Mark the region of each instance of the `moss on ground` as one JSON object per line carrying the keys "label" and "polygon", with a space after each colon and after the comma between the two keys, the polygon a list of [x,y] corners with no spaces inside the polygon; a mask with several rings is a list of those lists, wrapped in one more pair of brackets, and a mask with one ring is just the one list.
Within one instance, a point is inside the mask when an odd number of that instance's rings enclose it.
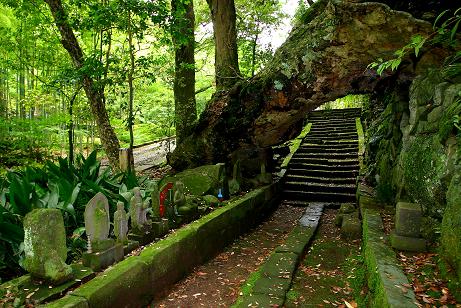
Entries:
{"label": "moss on ground", "polygon": [[[355,292],[351,287],[352,283],[351,279],[356,277],[356,273],[359,269],[359,263],[353,262],[357,256],[357,246],[336,238],[328,238],[317,236],[312,247],[300,266],[297,272],[291,289],[287,294],[285,305],[287,307],[303,307],[307,304],[314,306],[321,306],[327,304],[336,305],[344,305],[344,300],[353,301],[352,296],[356,294],[360,295],[360,291]],[[353,282],[358,286],[360,283]],[[359,270],[363,273],[363,268]]]}

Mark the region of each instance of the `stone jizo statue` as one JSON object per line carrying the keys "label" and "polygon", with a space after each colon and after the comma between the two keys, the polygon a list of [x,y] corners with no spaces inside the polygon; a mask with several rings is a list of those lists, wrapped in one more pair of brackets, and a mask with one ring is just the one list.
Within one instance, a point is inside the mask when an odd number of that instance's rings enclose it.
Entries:
{"label": "stone jizo statue", "polygon": [[127,232],[128,234],[128,219],[127,214],[125,211],[123,202],[118,201],[117,206],[117,210],[114,214],[114,233],[116,237],[118,243],[124,244],[124,245],[128,243]]}

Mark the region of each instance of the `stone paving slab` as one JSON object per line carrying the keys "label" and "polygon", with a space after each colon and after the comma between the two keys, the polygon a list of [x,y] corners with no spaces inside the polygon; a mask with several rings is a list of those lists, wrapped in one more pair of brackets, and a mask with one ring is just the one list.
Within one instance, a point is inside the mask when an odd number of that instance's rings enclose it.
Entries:
{"label": "stone paving slab", "polygon": [[286,293],[289,289],[298,263],[317,228],[324,208],[325,203],[310,203],[304,214],[300,219],[297,226],[295,226],[288,236],[284,243],[277,247],[267,260],[260,268],[261,275],[255,282],[249,294],[243,294],[232,307],[281,307],[285,301]]}

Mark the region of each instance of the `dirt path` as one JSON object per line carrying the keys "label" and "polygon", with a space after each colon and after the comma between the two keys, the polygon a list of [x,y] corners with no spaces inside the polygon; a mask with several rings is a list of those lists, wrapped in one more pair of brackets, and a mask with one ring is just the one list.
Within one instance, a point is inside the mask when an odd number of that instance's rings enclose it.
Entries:
{"label": "dirt path", "polygon": [[346,307],[346,301],[353,307],[358,307],[354,298],[360,294],[364,276],[364,272],[360,257],[360,240],[351,241],[340,238],[340,228],[334,225],[334,221],[337,210],[329,209],[325,209],[320,222],[319,228],[306,256],[299,266],[294,279],[291,290],[287,294],[286,307]]}
{"label": "dirt path", "polygon": [[[159,141],[133,148],[134,163],[136,172],[141,172],[149,169],[155,166],[159,165],[166,160],[166,155],[174,150],[176,146],[176,142],[174,138],[168,138],[170,139],[159,140]],[[101,160],[101,166],[108,166],[109,164],[107,157]]]}
{"label": "dirt path", "polygon": [[195,271],[172,287],[165,296],[153,302],[150,307],[228,307],[237,299],[240,286],[248,278],[249,274],[257,270],[259,266],[268,256],[274,248],[282,243],[302,215],[305,209],[281,204],[277,210],[263,223],[252,231],[237,240],[223,252],[207,263],[195,269]]}

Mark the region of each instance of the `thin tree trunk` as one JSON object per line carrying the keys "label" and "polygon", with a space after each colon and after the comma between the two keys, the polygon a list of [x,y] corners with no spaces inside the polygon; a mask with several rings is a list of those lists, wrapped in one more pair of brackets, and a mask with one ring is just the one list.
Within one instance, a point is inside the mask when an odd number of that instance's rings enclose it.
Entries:
{"label": "thin tree trunk", "polygon": [[256,59],[256,52],[258,36],[259,36],[258,33],[257,33],[252,43],[253,43],[252,49],[252,53],[251,70],[251,77],[253,77],[255,73]]}
{"label": "thin tree trunk", "polygon": [[[86,74],[82,74],[82,84],[90,104],[92,113],[96,120],[102,144],[105,150],[110,163],[114,168],[118,168],[118,161],[119,141],[110,123],[107,111],[104,104],[103,95],[91,77]],[[63,47],[67,50],[73,62],[74,66],[78,69],[82,68],[84,63],[84,55],[75,35],[67,20],[67,15],[64,10],[61,0],[44,0],[48,5],[53,16],[56,24],[61,34]]]}
{"label": "thin tree trunk", "polygon": [[213,24],[215,43],[215,64],[216,84],[217,90],[225,90],[231,87],[241,78],[240,75],[238,60],[238,53],[236,37],[236,16],[234,0],[207,0],[210,10]]}
{"label": "thin tree trunk", "polygon": [[186,4],[181,0],[172,0],[173,27],[172,36],[175,47],[175,69],[174,88],[175,110],[175,121],[177,144],[190,134],[192,126],[197,117],[195,94],[195,61],[194,57],[195,43],[194,28],[195,18],[193,4],[193,0]]}
{"label": "thin tree trunk", "polygon": [[129,9],[128,14],[128,39],[129,49],[130,65],[128,73],[129,98],[128,107],[129,107],[128,122],[128,126],[130,138],[129,148],[131,153],[132,153],[134,142],[133,126],[134,122],[133,105],[134,99],[134,95],[133,78],[135,66],[134,49],[132,27],[131,12]]}

